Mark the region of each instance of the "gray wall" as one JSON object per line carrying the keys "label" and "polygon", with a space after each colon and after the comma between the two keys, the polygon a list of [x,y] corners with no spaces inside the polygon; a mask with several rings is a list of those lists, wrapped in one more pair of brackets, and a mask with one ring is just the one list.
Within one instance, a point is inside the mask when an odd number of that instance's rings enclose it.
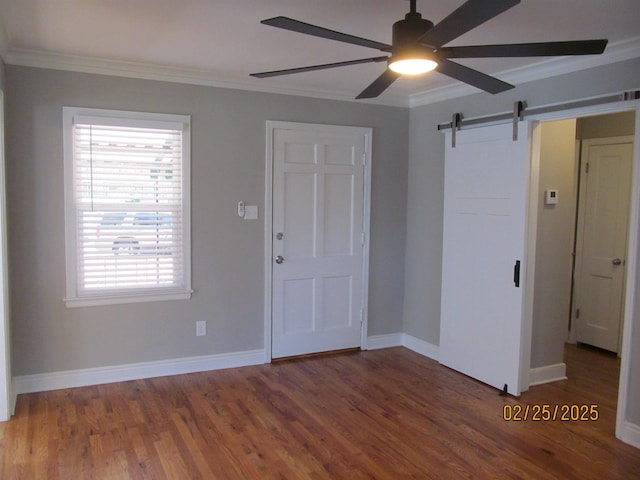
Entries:
{"label": "gray wall", "polygon": [[[264,348],[263,281],[264,221],[242,221],[235,212],[238,200],[260,205],[261,216],[264,211],[265,120],[277,120],[373,127],[372,192],[369,323],[369,335],[400,332],[403,306],[409,113],[407,109],[138,80],[11,66],[6,66],[7,117],[7,164],[10,258],[13,319],[13,375],[24,375],[258,349]],[[192,253],[194,294],[192,300],[67,309],[63,302],[65,291],[62,106],[75,106],[184,114],[192,116]],[[195,321],[208,320],[208,331],[205,337],[195,337]]]}
{"label": "gray wall", "polygon": [[[574,119],[541,123],[541,133],[537,228],[531,357],[531,367],[535,368],[564,362],[564,344],[567,337],[570,309],[576,203],[577,198],[576,159],[576,120]],[[545,192],[549,189],[558,189],[558,205],[545,205],[544,200]]]}
{"label": "gray wall", "polygon": [[[442,238],[444,135],[437,131],[437,124],[450,120],[453,113],[462,112],[467,118],[510,111],[514,101],[525,100],[532,107],[598,96],[640,87],[640,58],[619,63],[523,84],[513,90],[494,96],[481,93],[410,109],[408,201],[407,208],[407,235],[403,332],[435,345],[439,345],[440,290]],[[640,371],[640,345],[637,319],[634,336],[636,341],[633,347],[630,361],[636,374]],[[640,381],[635,381],[631,386],[628,405],[640,405]],[[640,412],[636,410],[632,419],[640,425]],[[548,364],[547,359],[539,358],[540,364]]]}

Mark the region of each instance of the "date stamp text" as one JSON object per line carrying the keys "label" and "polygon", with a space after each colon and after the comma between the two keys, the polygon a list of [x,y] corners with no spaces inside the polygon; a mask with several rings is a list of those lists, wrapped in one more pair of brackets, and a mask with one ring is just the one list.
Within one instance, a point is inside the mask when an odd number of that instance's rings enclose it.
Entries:
{"label": "date stamp text", "polygon": [[600,417],[599,406],[596,404],[505,404],[503,407],[503,420],[515,422],[530,421],[546,422],[547,421],[577,421],[581,422],[590,421],[597,421]]}

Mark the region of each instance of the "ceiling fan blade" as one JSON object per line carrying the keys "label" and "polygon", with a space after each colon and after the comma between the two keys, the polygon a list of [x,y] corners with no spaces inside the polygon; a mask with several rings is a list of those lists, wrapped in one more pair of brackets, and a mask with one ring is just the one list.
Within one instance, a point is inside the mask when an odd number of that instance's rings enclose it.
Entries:
{"label": "ceiling fan blade", "polygon": [[520,0],[469,0],[428,31],[420,38],[419,43],[437,48],[445,44],[520,3]]}
{"label": "ceiling fan blade", "polygon": [[374,98],[378,96],[392,84],[400,75],[387,68],[384,73],[381,75],[356,97],[356,99],[361,99]]}
{"label": "ceiling fan blade", "polygon": [[385,50],[391,48],[390,45],[359,37],[339,32],[310,24],[282,16],[272,18],[261,21],[262,24],[276,27],[296,32],[314,36],[338,41],[380,50]]}
{"label": "ceiling fan blade", "polygon": [[378,56],[369,58],[347,61],[324,64],[273,71],[256,73],[249,74],[250,76],[258,78],[265,78],[313,71],[333,68],[352,65],[385,61],[389,58],[386,56]]}
{"label": "ceiling fan blade", "polygon": [[580,55],[602,54],[608,42],[605,38],[597,40],[571,41],[494,45],[469,46],[451,47],[444,47],[438,51],[444,58],[474,58],[497,57],[524,57],[547,56]]}
{"label": "ceiling fan blade", "polygon": [[511,84],[507,83],[478,71],[454,62],[442,58],[436,70],[436,71],[490,93],[495,94],[514,88]]}

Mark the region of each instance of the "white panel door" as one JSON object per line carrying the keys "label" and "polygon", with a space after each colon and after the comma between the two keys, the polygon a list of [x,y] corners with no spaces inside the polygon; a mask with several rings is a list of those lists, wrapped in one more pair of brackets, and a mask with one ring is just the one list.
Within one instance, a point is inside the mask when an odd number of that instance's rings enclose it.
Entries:
{"label": "white panel door", "polygon": [[581,178],[581,238],[580,271],[577,281],[577,306],[579,314],[576,320],[576,340],[614,352],[618,351],[620,328],[623,311],[625,270],[631,179],[633,141],[614,143],[612,139],[584,140],[582,151],[583,164]]}
{"label": "white panel door", "polygon": [[519,395],[522,387],[520,376],[525,268],[525,243],[529,170],[529,131],[527,122],[520,122],[518,141],[513,141],[512,125],[498,125],[457,132],[456,148],[451,148],[451,134],[448,132],[445,162],[445,184],[441,324],[439,356],[440,363],[502,390],[505,384],[510,394]]}
{"label": "white panel door", "polygon": [[272,327],[272,357],[276,358],[357,347],[361,346],[361,326],[363,306],[364,239],[364,181],[366,129],[346,127],[301,127],[295,128],[275,128],[273,133],[273,214]]}

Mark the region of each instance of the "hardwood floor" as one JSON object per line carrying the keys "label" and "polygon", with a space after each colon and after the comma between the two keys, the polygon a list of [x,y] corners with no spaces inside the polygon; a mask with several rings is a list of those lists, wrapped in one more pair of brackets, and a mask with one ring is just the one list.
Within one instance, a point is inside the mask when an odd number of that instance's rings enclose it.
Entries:
{"label": "hardwood floor", "polygon": [[[404,348],[399,348],[303,359],[275,364],[32,394],[19,396],[15,418],[0,426],[0,479],[159,479],[367,479],[528,478],[623,479],[640,478],[640,451],[614,439],[618,360],[612,356],[575,347],[567,347],[568,381],[534,387],[519,398],[498,396],[498,392]],[[598,404],[598,421],[504,421],[503,406],[544,404]]]}

